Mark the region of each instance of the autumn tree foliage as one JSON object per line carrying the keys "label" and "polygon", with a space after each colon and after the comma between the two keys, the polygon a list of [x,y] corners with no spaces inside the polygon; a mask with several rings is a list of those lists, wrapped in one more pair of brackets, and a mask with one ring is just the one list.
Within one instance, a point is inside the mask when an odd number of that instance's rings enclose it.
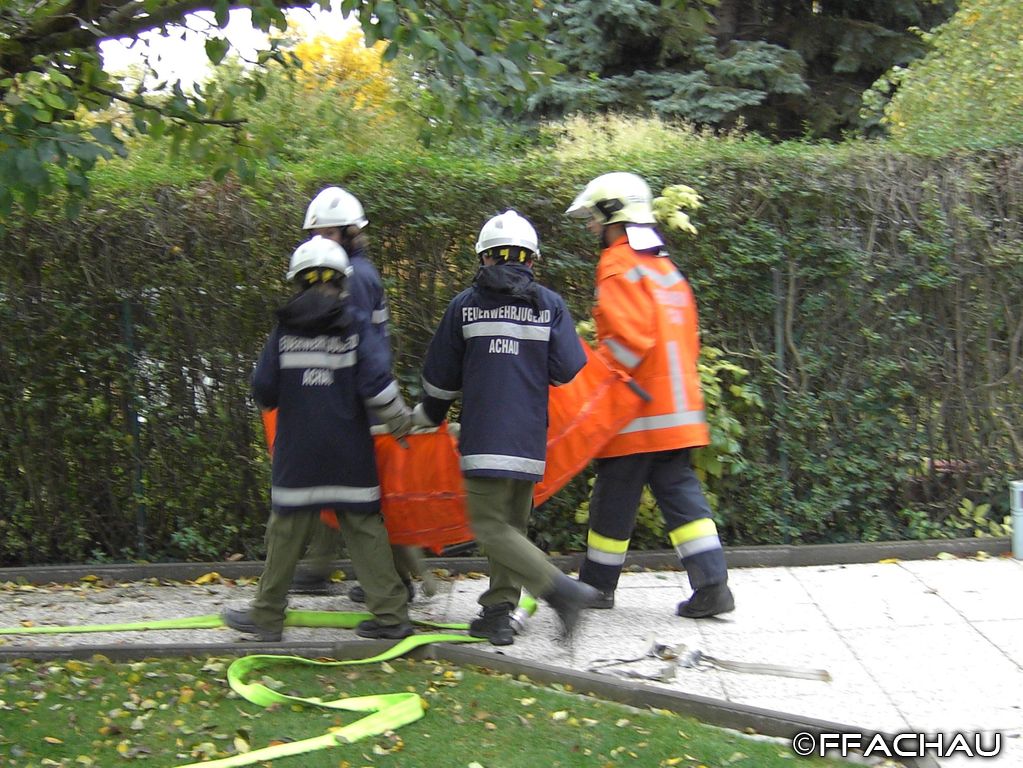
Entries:
{"label": "autumn tree foliage", "polygon": [[[114,76],[104,69],[99,44],[107,40],[128,38],[138,43],[145,56],[144,33],[177,34],[189,14],[205,13],[205,54],[215,68],[228,63],[232,45],[224,32],[232,9],[248,9],[253,27],[267,34],[288,30],[287,9],[331,6],[330,0],[63,0],[1,0],[0,5],[0,222],[14,213],[32,213],[43,199],[63,192],[69,214],[75,214],[89,191],[89,178],[98,160],[129,155],[131,140],[138,137],[169,138],[173,146],[221,178],[232,170],[245,180],[274,147],[259,145],[241,113],[245,104],[266,97],[268,64],[275,61],[287,66],[287,58],[277,46],[261,52],[245,76],[194,88],[180,81]],[[545,13],[530,0],[447,2],[422,2],[418,0],[339,0],[340,12],[356,21],[370,44],[385,41],[384,60],[401,56],[415,61],[425,85],[440,85],[426,105],[432,125],[444,127],[474,119],[478,92],[488,88],[507,109],[520,109],[529,93],[558,68],[543,48]],[[226,128],[232,142],[221,140]]]}
{"label": "autumn tree foliage", "polygon": [[301,62],[298,78],[305,88],[310,90],[333,87],[350,96],[352,106],[358,109],[383,110],[396,95],[395,77],[390,66],[381,60],[387,44],[379,41],[368,47],[360,29],[353,28],[340,39],[320,34],[297,43],[292,50]]}
{"label": "autumn tree foliage", "polygon": [[1023,143],[1023,5],[1016,0],[967,0],[949,22],[923,37],[931,49],[926,57],[906,68],[894,70],[876,84],[871,96],[883,95],[894,87],[894,96],[884,109],[884,120],[893,138],[904,145],[935,152],[944,152],[960,148],[983,149],[998,145]]}

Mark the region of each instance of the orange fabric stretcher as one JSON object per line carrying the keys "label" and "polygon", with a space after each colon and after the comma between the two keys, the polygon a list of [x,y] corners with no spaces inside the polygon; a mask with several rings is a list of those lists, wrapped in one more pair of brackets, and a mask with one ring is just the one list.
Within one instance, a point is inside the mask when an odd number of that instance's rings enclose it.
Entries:
{"label": "orange fabric stretcher", "polygon": [[[456,440],[443,425],[435,431],[410,434],[405,439],[407,449],[389,435],[374,435],[375,447],[382,494],[382,512],[392,544],[423,547],[439,553],[444,547],[473,540],[466,516],[465,498]],[[628,377],[612,369],[586,345],[588,363],[570,383],[550,390],[546,473],[534,491],[534,504],[539,505],[548,499],[574,477],[622,427],[634,418],[642,403],[641,396],[630,387]],[[263,420],[268,446],[272,449],[276,428],[276,411],[263,411]],[[326,524],[337,527],[337,521],[331,509],[320,512]]]}
{"label": "orange fabric stretcher", "polygon": [[550,498],[584,468],[606,443],[637,415],[643,403],[642,396],[632,387],[628,376],[613,369],[585,343],[587,363],[571,382],[550,389],[548,412],[547,454],[545,474],[534,490],[534,506],[538,506]]}

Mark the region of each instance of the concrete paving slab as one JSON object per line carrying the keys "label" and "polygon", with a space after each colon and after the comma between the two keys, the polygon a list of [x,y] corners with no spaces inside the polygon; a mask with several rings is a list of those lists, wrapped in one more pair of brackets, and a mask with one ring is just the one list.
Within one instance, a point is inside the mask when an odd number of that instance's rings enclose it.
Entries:
{"label": "concrete paving slab", "polygon": [[792,568],[765,568],[736,569],[729,572],[729,586],[737,596],[741,595],[743,605],[787,606],[803,603],[812,603],[813,599],[801,582],[795,576]]}
{"label": "concrete paving slab", "polygon": [[[924,694],[968,694],[982,689],[994,697],[1001,697],[999,681],[1019,681],[1020,671],[1014,663],[998,651],[974,628],[965,626],[934,627],[924,632],[912,627],[888,629],[854,630],[843,632],[842,637],[881,686],[891,694],[908,691]],[[1017,698],[1023,695],[1023,684],[1012,694]]]}
{"label": "concrete paving slab", "polygon": [[808,602],[787,604],[774,600],[758,599],[740,590],[733,590],[737,607],[736,611],[712,619],[695,621],[707,637],[730,634],[755,635],[762,633],[779,633],[832,630],[832,626],[819,606]]}
{"label": "concrete paving slab", "polygon": [[800,568],[792,569],[794,577],[801,583],[829,622],[837,628],[849,628],[899,626],[922,626],[959,621],[962,617],[930,587],[923,583],[913,574],[892,563]]}
{"label": "concrete paving slab", "polygon": [[901,563],[900,567],[918,577],[920,581],[935,591],[953,608],[959,612],[969,621],[1023,619],[1023,568],[1019,561],[1000,557],[983,560],[968,560],[956,561],[956,568],[941,568],[943,564],[951,561],[926,561]]}
{"label": "concrete paving slab", "polygon": [[1009,619],[1007,620],[973,621],[972,625],[995,646],[1023,670],[1023,619]]}
{"label": "concrete paving slab", "polygon": [[959,731],[996,730],[1018,731],[1023,729],[1023,708],[1019,705],[1007,704],[1009,697],[999,695],[997,703],[979,691],[973,694],[951,694],[923,696],[918,692],[907,691],[892,693],[893,703],[904,715],[912,729],[924,731]]}
{"label": "concrete paving slab", "polygon": [[[626,577],[619,584],[619,589],[628,589],[654,587],[665,587],[677,590],[685,589],[687,594],[690,590],[688,580],[684,571],[672,571],[629,572],[622,574]],[[685,595],[680,594],[677,599],[681,599]]]}

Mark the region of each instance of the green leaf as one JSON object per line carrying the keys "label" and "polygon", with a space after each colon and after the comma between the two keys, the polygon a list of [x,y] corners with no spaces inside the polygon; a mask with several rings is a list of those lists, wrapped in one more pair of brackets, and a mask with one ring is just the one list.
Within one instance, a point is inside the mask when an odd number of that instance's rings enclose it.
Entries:
{"label": "green leaf", "polygon": [[39,161],[35,153],[32,149],[21,149],[16,151],[15,160],[16,166],[21,177],[22,182],[32,187],[40,187],[45,184],[48,176],[43,166]]}
{"label": "green leaf", "polygon": [[90,129],[90,134],[100,143],[104,145],[113,147],[122,144],[113,131],[113,127],[108,123],[97,125]]}
{"label": "green leaf", "polygon": [[44,91],[41,95],[41,97],[46,104],[56,110],[62,110],[66,108],[66,103],[58,94],[51,91]]}
{"label": "green leaf", "polygon": [[447,49],[436,34],[424,29],[419,29],[416,33],[421,43],[443,55],[447,53]]}
{"label": "green leaf", "polygon": [[475,62],[477,57],[475,52],[460,40],[455,43],[454,49],[457,56],[460,59],[465,63]]}
{"label": "green leaf", "polygon": [[221,28],[225,28],[230,19],[229,12],[230,7],[228,0],[216,0],[214,4],[214,12],[217,25]]}
{"label": "green leaf", "polygon": [[221,63],[230,48],[230,42],[225,38],[215,37],[217,38],[208,38],[205,43],[205,49],[208,59],[213,65],[217,65]]}
{"label": "green leaf", "polygon": [[73,87],[73,82],[69,77],[59,70],[51,68],[47,70],[47,74],[52,81],[67,88]]}

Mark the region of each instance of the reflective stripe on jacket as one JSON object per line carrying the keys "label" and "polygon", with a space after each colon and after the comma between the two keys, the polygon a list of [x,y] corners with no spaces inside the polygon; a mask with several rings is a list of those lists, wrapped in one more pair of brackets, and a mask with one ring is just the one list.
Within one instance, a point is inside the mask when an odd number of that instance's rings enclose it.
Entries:
{"label": "reflective stripe on jacket", "polygon": [[601,355],[611,364],[632,376],[637,384],[652,397],[629,424],[597,454],[602,458],[707,445],[709,438],[697,365],[699,350],[698,317],[694,296],[688,282],[666,255],[634,251],[624,235],[603,252],[597,268],[595,317]]}

